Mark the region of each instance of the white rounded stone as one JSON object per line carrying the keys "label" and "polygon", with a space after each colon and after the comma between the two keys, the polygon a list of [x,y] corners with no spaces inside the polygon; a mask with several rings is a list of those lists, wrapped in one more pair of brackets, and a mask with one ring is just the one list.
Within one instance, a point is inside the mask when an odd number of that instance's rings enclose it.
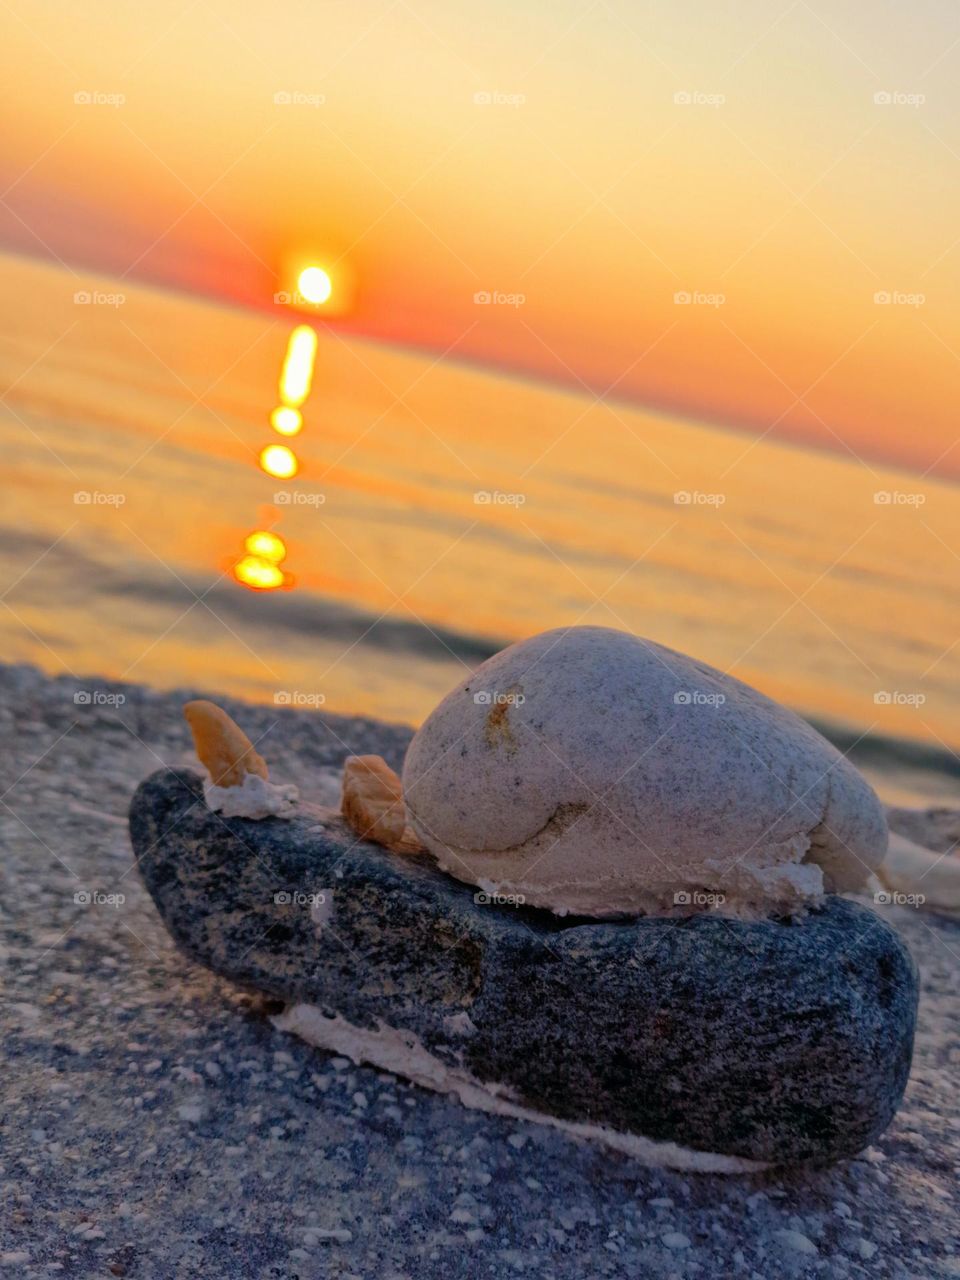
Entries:
{"label": "white rounded stone", "polygon": [[411,741],[403,772],[404,797],[411,826],[445,871],[488,892],[517,895],[530,905],[600,917],[644,912],[686,914],[707,908],[744,916],[791,911],[830,892],[862,888],[885,854],[886,820],[874,792],[853,766],[805,721],[745,684],[699,661],[639,637],[603,627],[575,627],[542,633],[495,654],[438,705]]}

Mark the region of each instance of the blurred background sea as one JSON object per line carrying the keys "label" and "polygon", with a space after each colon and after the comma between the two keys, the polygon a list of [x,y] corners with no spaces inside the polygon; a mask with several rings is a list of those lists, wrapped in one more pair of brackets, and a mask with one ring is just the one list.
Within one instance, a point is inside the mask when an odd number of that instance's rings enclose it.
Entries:
{"label": "blurred background sea", "polygon": [[[951,482],[637,409],[620,403],[341,333],[321,324],[313,387],[296,447],[301,470],[293,480],[274,481],[256,466],[277,397],[277,376],[294,321],[285,307],[245,310],[9,256],[0,260],[0,408],[5,496],[0,515],[3,656],[57,672],[226,691],[259,700],[417,722],[460,677],[502,645],[545,628],[581,624],[620,627],[685,651],[746,680],[825,727],[894,798],[957,796],[960,697],[960,492]],[[274,528],[286,541],[289,590],[252,592],[232,577],[245,537],[256,528]]]}

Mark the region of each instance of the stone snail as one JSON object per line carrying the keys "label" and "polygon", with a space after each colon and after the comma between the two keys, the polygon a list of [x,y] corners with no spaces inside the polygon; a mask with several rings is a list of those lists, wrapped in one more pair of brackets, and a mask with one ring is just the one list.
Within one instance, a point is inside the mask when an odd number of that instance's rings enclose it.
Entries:
{"label": "stone snail", "polygon": [[[357,836],[404,854],[427,850],[445,873],[487,892],[555,912],[601,918],[634,915],[689,915],[708,910],[746,919],[802,911],[831,893],[865,890],[875,875],[891,893],[915,891],[926,880],[929,905],[944,910],[960,909],[960,863],[894,836],[889,850],[884,810],[872,789],[850,762],[804,720],[732,676],[649,640],[605,627],[577,627],[544,632],[500,651],[444,697],[413,736],[401,778],[378,755],[348,756],[343,771],[341,818]],[[194,701],[184,708],[200,759],[208,770],[207,803],[227,816],[289,816],[297,810],[296,788],[271,784],[266,763],[233,720],[212,702]]]}

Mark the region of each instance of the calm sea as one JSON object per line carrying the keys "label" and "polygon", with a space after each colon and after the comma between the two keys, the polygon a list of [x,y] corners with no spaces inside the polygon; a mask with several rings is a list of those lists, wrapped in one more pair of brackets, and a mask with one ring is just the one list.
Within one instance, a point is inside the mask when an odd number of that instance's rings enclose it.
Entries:
{"label": "calm sea", "polygon": [[[418,722],[461,675],[503,644],[545,628],[587,622],[635,631],[733,672],[827,727],[871,771],[886,772],[886,793],[957,795],[960,731],[960,493],[957,487],[842,453],[832,456],[508,378],[429,355],[384,347],[321,328],[313,387],[294,446],[302,468],[294,481],[272,481],[256,465],[277,397],[277,378],[293,322],[289,311],[245,312],[11,258],[0,258],[0,372],[5,494],[0,519],[3,657],[52,670],[233,692],[249,697]],[[247,533],[273,527],[287,542],[292,589],[256,594],[231,576]]]}

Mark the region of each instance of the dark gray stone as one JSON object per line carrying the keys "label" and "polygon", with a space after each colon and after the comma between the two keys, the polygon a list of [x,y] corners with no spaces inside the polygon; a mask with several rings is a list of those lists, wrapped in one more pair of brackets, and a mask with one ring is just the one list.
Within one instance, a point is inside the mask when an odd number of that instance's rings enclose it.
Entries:
{"label": "dark gray stone", "polygon": [[[481,1079],[509,1085],[526,1105],[570,1121],[587,1121],[700,1150],[780,1163],[821,1162],[854,1155],[883,1132],[900,1102],[910,1066],[917,1001],[917,972],[909,951],[893,929],[867,908],[836,896],[802,920],[739,923],[710,914],[683,920],[584,921],[529,909],[477,904],[474,889],[440,873],[427,858],[407,858],[329,834],[308,819],[226,820],[207,809],[197,775],[164,769],[142,783],[131,804],[130,827],[140,872],[172,936],[189,956],[242,986],[289,1001],[307,1001],[365,1028],[380,1022],[415,1033],[433,1054]],[[332,890],[330,920],[319,928],[297,896]],[[455,1014],[468,1014],[475,1031],[464,1035]]]}

